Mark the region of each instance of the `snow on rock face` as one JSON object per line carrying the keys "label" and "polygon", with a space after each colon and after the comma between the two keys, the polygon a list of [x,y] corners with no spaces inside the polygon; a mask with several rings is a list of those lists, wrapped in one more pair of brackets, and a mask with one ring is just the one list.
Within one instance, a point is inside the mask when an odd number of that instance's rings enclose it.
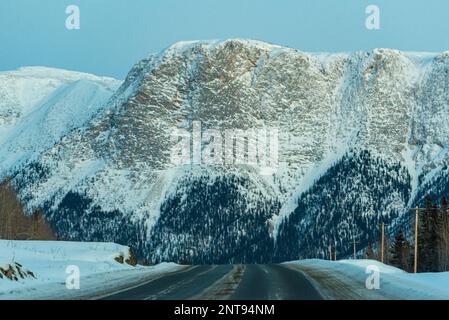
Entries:
{"label": "snow on rock face", "polygon": [[60,140],[66,134],[72,130],[81,128],[101,109],[112,94],[112,88],[118,86],[110,84],[111,88],[107,87],[104,82],[81,79],[65,85],[62,85],[51,94],[43,102],[27,115],[22,117],[18,123],[6,133],[4,133],[3,138],[4,143],[0,144],[0,172],[5,173],[25,162],[31,160]]}
{"label": "snow on rock face", "polygon": [[[171,136],[172,128],[191,128],[193,121],[200,121],[203,129],[212,128],[220,130],[274,127],[279,129],[279,168],[274,176],[259,186],[263,193],[273,194],[284,205],[280,211],[285,218],[291,213],[298,197],[340,158],[350,150],[368,150],[381,159],[407,168],[415,183],[419,174],[426,174],[446,161],[447,132],[446,117],[448,104],[446,70],[449,65],[446,54],[417,54],[385,49],[345,54],[313,54],[255,41],[235,39],[223,41],[203,41],[178,43],[161,52],[139,62],[132,68],[122,85],[105,106],[100,103],[108,90],[85,88],[85,84],[79,83],[61,93],[65,100],[70,100],[72,90],[91,96],[89,103],[100,113],[83,129],[78,129],[85,121],[72,123],[72,131],[57,130],[60,139],[58,143],[42,152],[34,160],[45,173],[38,179],[32,169],[17,176],[16,180],[21,186],[21,196],[31,208],[48,207],[55,209],[69,191],[75,191],[88,197],[105,212],[118,211],[134,220],[151,221],[151,226],[157,222],[161,203],[177,189],[176,184],[184,176],[195,175],[189,168],[170,168]],[[236,166],[243,176],[248,172],[244,166]],[[56,110],[67,110],[63,104],[55,104]],[[273,212],[274,222],[279,223],[278,212]],[[209,167],[211,176],[221,171]],[[372,195],[368,194],[365,201],[370,203]],[[23,143],[23,149],[28,150],[30,144]]]}
{"label": "snow on rock face", "polygon": [[83,73],[43,67],[24,67],[14,71],[0,72],[0,127],[9,127],[14,125],[23,117],[34,111],[35,108],[60,87],[74,82],[80,80],[100,81],[112,91],[117,85],[117,81],[111,78],[103,77],[103,78],[88,74]]}
{"label": "snow on rock face", "polygon": [[63,70],[40,67],[25,67],[14,71],[0,73],[0,176],[4,177],[14,168],[38,155],[50,147],[71,130],[80,128],[95,114],[104,106],[106,102],[121,82],[111,78],[103,78],[88,74]]}

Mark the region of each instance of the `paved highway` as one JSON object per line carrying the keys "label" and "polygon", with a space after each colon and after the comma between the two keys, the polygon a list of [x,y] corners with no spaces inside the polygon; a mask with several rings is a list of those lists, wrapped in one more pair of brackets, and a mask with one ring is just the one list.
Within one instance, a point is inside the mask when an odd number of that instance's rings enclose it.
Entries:
{"label": "paved highway", "polygon": [[300,272],[286,267],[288,266],[271,264],[272,265],[246,265],[242,280],[237,288],[229,298],[235,300],[246,300],[250,299],[259,300],[318,300],[323,299],[305,276]]}
{"label": "paved highway", "polygon": [[113,300],[144,300],[167,299],[173,300],[196,299],[217,299],[246,300],[315,300],[323,299],[307,278],[299,271],[289,268],[285,265],[272,264],[268,265],[243,265],[239,266],[227,265],[206,265],[189,267],[183,270],[163,275],[119,292],[113,293],[101,299]]}

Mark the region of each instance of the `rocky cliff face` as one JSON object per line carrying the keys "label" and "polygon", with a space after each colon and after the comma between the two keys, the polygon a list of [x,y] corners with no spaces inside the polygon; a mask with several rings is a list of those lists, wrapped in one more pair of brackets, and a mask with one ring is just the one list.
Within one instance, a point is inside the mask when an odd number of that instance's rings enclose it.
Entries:
{"label": "rocky cliff face", "polygon": [[[223,262],[284,260],[299,256],[324,255],[328,239],[339,239],[342,253],[351,248],[345,244],[354,234],[355,225],[362,243],[376,236],[370,225],[397,219],[427,190],[438,184],[436,195],[445,191],[444,170],[447,163],[449,100],[448,71],[449,63],[448,54],[413,54],[387,49],[347,54],[312,54],[255,41],[229,40],[220,42],[180,42],[160,53],[138,62],[114,94],[104,94],[94,104],[96,110],[48,143],[36,155],[21,162],[2,162],[2,176],[12,175],[23,200],[30,209],[43,208],[62,236],[82,240],[115,240],[138,248],[141,255],[153,260],[171,260],[187,262]],[[203,130],[214,129],[221,133],[231,129],[246,130],[278,128],[279,164],[273,174],[261,175],[257,164],[195,165],[172,166],[170,157],[175,143],[171,136],[174,129],[191,130],[193,122],[200,122]],[[5,99],[0,111],[9,114],[4,122],[12,123],[17,106]],[[0,146],[1,153],[11,158],[16,152],[9,147],[17,141],[15,134]],[[48,108],[66,101],[70,92],[49,103]],[[96,78],[95,84],[109,93],[110,87]],[[83,84],[90,97],[99,91]],[[248,137],[248,146],[257,143]],[[69,116],[75,119],[81,112]],[[88,106],[91,100],[80,104]]]}

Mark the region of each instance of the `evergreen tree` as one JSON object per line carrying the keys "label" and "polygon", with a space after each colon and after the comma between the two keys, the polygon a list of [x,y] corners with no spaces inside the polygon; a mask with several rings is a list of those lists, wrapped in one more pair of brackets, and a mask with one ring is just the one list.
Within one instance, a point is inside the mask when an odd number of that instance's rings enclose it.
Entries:
{"label": "evergreen tree", "polygon": [[372,241],[369,241],[367,246],[366,249],[366,259],[375,259],[375,257],[371,242]]}
{"label": "evergreen tree", "polygon": [[444,195],[441,200],[441,206],[439,212],[439,229],[438,233],[439,239],[438,253],[439,265],[439,271],[449,271],[449,221],[448,200]]}
{"label": "evergreen tree", "polygon": [[439,254],[440,244],[440,238],[439,234],[440,230],[440,224],[439,211],[436,205],[432,205],[431,209],[429,213],[429,237],[428,235],[429,243],[428,247],[429,253],[429,272],[438,272],[440,268]]}
{"label": "evergreen tree", "polygon": [[425,272],[429,271],[431,267],[429,246],[430,240],[430,236],[429,228],[430,230],[429,224],[430,225],[429,219],[430,213],[433,207],[432,199],[427,195],[425,198],[425,209],[420,211],[419,220],[419,229],[418,236],[419,240],[418,245],[418,272]]}
{"label": "evergreen tree", "polygon": [[389,261],[391,265],[407,271],[409,270],[409,262],[410,246],[408,242],[405,238],[401,229],[396,236],[394,240],[390,249],[391,257]]}
{"label": "evergreen tree", "polygon": [[419,236],[418,259],[418,272],[437,272],[440,268],[440,263],[439,259],[441,247],[440,234],[441,230],[440,221],[441,221],[438,208],[435,206],[430,196],[426,196],[425,201],[425,208],[422,212],[419,218]]}

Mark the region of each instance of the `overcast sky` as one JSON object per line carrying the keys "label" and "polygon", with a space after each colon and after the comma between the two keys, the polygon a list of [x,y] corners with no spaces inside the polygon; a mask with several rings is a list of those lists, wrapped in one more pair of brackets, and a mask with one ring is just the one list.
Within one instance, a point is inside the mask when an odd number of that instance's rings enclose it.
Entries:
{"label": "overcast sky", "polygon": [[[256,39],[291,47],[306,51],[344,51],[369,50],[375,47],[388,47],[411,51],[449,51],[449,1],[443,0],[228,0],[0,0],[0,70],[12,70],[21,66],[38,65],[81,71],[123,79],[133,63],[180,40],[243,38]],[[365,26],[366,17],[365,8],[371,4],[377,5],[380,10],[380,30],[368,30]],[[66,30],[66,7],[72,4],[78,5],[80,12],[80,30]]]}

